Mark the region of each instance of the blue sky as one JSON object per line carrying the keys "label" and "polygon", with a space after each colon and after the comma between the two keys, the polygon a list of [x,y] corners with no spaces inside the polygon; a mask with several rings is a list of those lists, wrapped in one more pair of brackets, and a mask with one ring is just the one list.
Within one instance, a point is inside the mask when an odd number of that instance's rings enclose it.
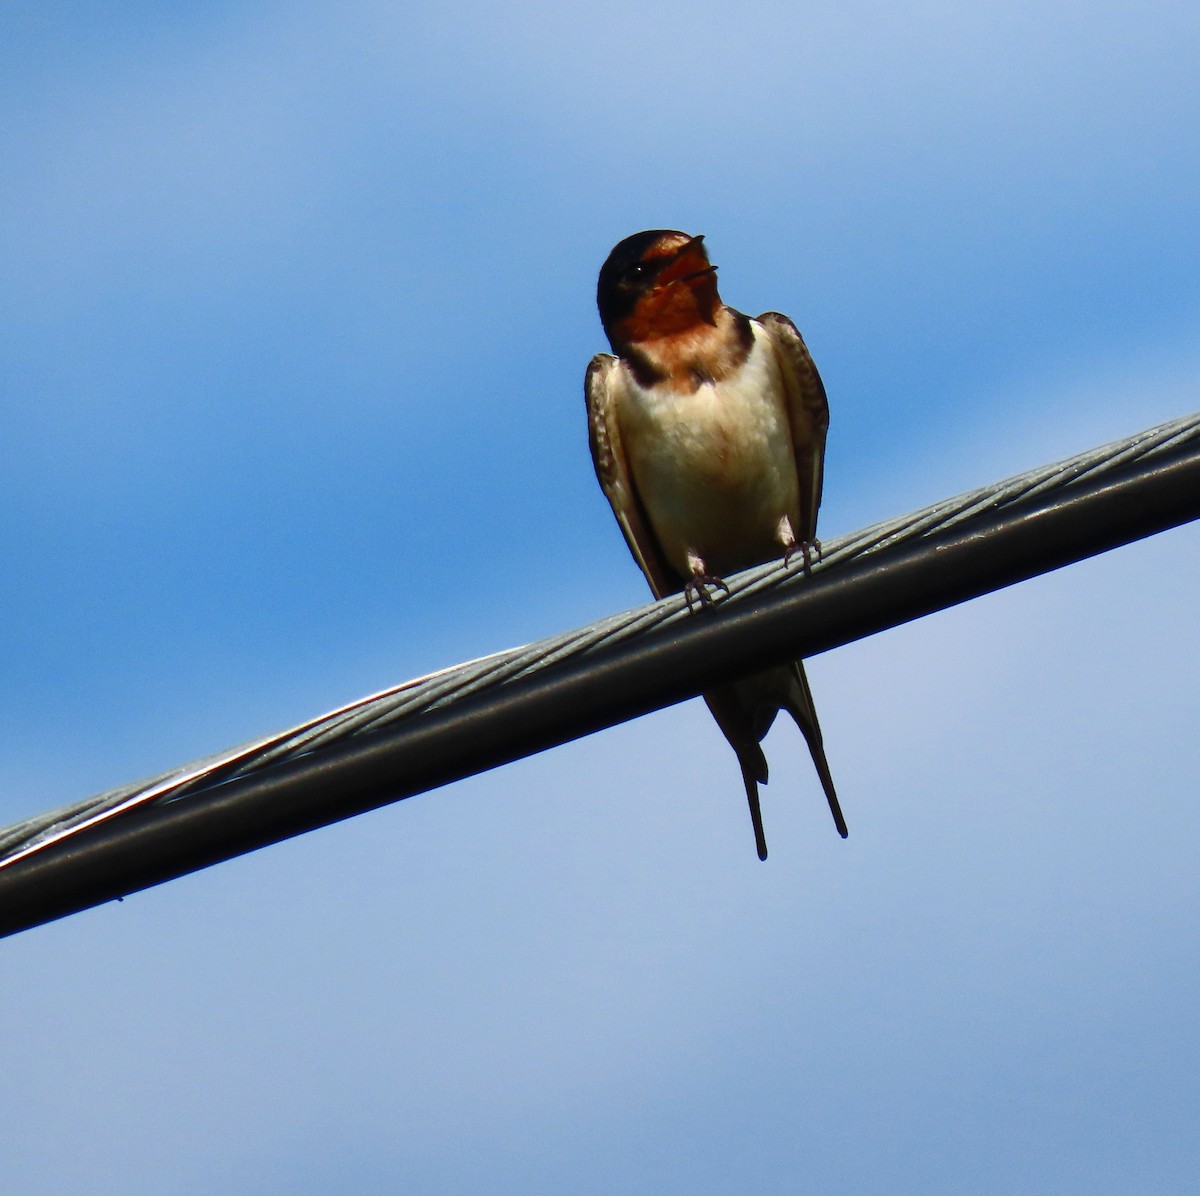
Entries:
{"label": "blue sky", "polygon": [[[1198,408],[1200,15],[1186,4],[610,5],[587,11],[541,3],[410,8],[376,3],[229,3],[191,5],[8,4],[0,15],[0,510],[0,717],[0,820],[9,821],[297,721],[415,674],[581,624],[646,597],[590,470],[581,375],[603,340],[593,306],[595,273],[613,242],[645,226],[705,232],[730,304],[792,315],[821,366],[833,408],[821,533],[830,536]],[[0,946],[0,1016],[8,1028],[0,1142],[13,1190],[111,1193],[550,1192],[1078,1193],[1188,1190],[1200,1161],[1195,761],[1200,535],[1191,527],[818,658],[809,667],[852,837],[836,839],[800,738],[783,725],[769,737],[768,864],[756,861],[735,759],[696,702],[10,940]]]}

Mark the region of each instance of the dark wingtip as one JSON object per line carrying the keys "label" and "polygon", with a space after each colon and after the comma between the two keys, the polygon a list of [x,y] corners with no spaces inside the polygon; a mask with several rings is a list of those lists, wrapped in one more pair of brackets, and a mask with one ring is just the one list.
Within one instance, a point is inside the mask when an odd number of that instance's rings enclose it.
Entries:
{"label": "dark wingtip", "polygon": [[768,857],[767,849],[765,843],[764,843],[757,846],[757,851],[758,859],[765,862]]}

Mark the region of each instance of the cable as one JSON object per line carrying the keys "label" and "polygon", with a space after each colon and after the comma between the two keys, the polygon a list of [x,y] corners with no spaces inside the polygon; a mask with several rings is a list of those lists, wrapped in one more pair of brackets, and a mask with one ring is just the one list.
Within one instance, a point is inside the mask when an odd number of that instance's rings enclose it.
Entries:
{"label": "cable", "polygon": [[1200,414],[829,542],[809,577],[774,562],[728,579],[732,594],[717,610],[692,616],[679,596],[605,619],[586,628],[415,679],[292,729],[0,831],[0,934],[13,932],[474,773],[694,695],[715,683],[787,659],[822,651],[1200,516]]}

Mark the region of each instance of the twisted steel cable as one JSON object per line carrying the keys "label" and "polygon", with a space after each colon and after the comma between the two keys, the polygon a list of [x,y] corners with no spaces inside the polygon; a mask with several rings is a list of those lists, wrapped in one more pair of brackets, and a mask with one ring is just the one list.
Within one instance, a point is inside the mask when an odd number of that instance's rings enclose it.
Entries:
{"label": "twisted steel cable", "polygon": [[[417,716],[477,707],[567,664],[583,670],[623,646],[627,649],[679,628],[679,638],[693,637],[698,623],[681,594],[600,620],[584,628],[457,665],[371,695],[294,727],[0,830],[0,897],[6,870],[54,847],[60,856],[97,827],[120,820],[136,810],[181,809],[235,782],[287,773],[288,766],[344,758],[348,747],[412,725]],[[729,595],[720,605],[722,611],[739,610],[775,591],[803,587],[829,571],[926,543],[935,545],[955,530],[985,525],[1007,511],[1031,510],[1040,502],[1071,503],[1106,483],[1120,486],[1124,475],[1157,468],[1181,456],[1200,462],[1200,417],[1197,413],[1070,458],[958,496],[825,543],[809,577],[777,560],[728,578]],[[1190,492],[1179,513],[1126,537],[1131,539],[1193,517]],[[1036,573],[1124,541],[1119,539],[1051,561]],[[1017,569],[990,588],[1032,575]],[[630,717],[642,711],[631,706],[620,717]],[[917,616],[901,613],[892,623]],[[218,850],[209,852],[214,858],[227,858]]]}

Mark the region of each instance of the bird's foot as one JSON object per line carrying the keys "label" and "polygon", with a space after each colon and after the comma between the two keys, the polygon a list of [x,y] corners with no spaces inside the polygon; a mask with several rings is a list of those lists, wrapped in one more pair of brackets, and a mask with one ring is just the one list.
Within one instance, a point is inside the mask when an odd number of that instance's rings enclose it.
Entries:
{"label": "bird's foot", "polygon": [[693,575],[686,584],[684,594],[689,611],[695,610],[695,603],[701,608],[715,606],[718,601],[730,593],[728,585],[720,578],[708,573],[699,573]]}
{"label": "bird's foot", "polygon": [[819,539],[790,544],[784,552],[783,562],[786,569],[790,567],[793,557],[800,555],[802,559],[802,568],[805,575],[810,574],[812,563],[821,560],[822,554],[822,547]]}

